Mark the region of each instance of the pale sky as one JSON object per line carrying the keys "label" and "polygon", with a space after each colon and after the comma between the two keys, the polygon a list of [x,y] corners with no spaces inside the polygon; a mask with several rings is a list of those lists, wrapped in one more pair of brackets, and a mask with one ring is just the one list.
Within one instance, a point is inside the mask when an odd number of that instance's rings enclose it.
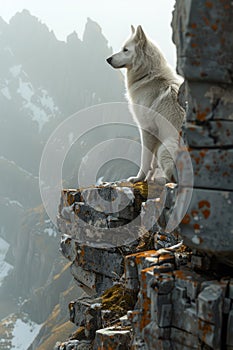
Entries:
{"label": "pale sky", "polygon": [[0,15],[6,22],[17,12],[27,9],[49,27],[49,29],[53,30],[57,38],[61,40],[65,40],[67,35],[75,30],[81,39],[83,32],[87,17],[99,23],[102,28],[103,33],[115,51],[119,50],[129,35],[130,31],[130,24],[137,25],[141,24],[147,34],[163,51],[170,64],[175,65],[176,58],[175,57],[176,53],[175,48],[171,38],[172,33],[170,25],[172,17],[172,11],[174,6],[175,0],[114,0],[101,0],[97,1],[93,0],[0,0]]}

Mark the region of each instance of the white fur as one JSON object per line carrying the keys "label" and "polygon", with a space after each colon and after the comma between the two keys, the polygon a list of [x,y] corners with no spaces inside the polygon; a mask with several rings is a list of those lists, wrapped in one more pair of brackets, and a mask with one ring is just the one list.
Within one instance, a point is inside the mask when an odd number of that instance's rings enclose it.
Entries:
{"label": "white fur", "polygon": [[139,128],[142,146],[141,165],[139,172],[136,177],[128,178],[133,182],[148,180],[152,180],[159,175],[158,169],[162,170],[164,176],[170,181],[173,173],[174,165],[174,157],[178,147],[178,135],[181,128],[184,117],[184,111],[179,104],[177,100],[177,95],[180,84],[180,79],[168,64],[160,50],[148,39],[140,26],[136,30],[132,27],[132,34],[129,40],[125,44],[122,50],[106,60],[115,68],[127,68],[126,84],[129,103],[132,104],[131,110],[134,118]]}

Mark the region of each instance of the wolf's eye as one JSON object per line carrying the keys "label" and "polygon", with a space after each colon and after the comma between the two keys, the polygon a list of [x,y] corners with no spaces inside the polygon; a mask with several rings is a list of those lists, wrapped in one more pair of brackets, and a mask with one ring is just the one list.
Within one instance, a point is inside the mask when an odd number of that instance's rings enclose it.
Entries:
{"label": "wolf's eye", "polygon": [[123,49],[123,52],[127,52],[128,50],[125,46]]}

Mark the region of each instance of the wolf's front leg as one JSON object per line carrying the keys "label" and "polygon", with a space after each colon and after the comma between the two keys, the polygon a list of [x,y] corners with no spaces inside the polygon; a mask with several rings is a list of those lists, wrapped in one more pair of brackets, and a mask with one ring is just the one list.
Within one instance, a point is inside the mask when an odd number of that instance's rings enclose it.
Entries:
{"label": "wolf's front leg", "polygon": [[145,180],[151,169],[151,167],[154,151],[158,142],[157,138],[148,132],[144,130],[140,130],[141,136],[141,148],[142,146],[141,155],[141,164],[140,169],[136,177],[132,177],[128,178],[128,181],[135,183],[141,181],[145,181]]}

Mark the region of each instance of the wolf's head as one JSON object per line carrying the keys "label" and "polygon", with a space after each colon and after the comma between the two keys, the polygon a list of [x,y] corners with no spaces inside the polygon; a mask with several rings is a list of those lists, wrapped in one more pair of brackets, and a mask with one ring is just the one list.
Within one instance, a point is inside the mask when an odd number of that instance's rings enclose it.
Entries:
{"label": "wolf's head", "polygon": [[125,68],[130,69],[135,65],[137,60],[142,58],[141,57],[145,48],[147,43],[147,39],[145,34],[141,26],[139,25],[136,30],[132,25],[131,28],[131,36],[126,42],[123,47],[121,51],[117,53],[112,55],[111,57],[107,58],[107,61],[112,67],[117,68]]}

